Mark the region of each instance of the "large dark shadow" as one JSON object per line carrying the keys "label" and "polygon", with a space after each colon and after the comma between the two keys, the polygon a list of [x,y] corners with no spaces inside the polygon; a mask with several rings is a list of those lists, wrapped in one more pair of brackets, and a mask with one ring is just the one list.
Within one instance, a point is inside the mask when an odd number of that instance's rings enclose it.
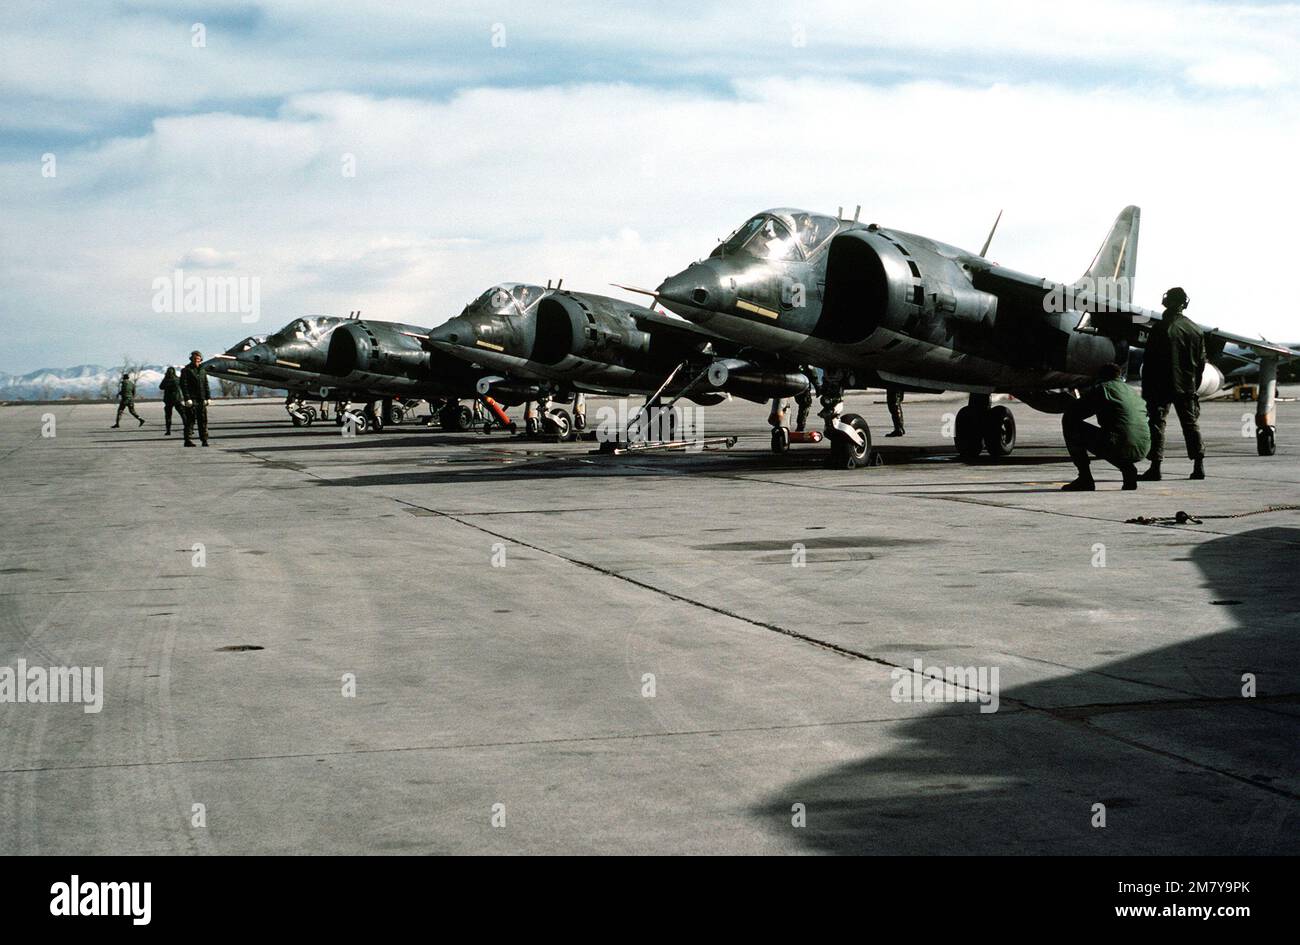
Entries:
{"label": "large dark shadow", "polygon": [[[891,749],[784,786],[751,812],[774,830],[788,830],[811,851],[836,853],[1251,854],[1300,853],[1300,549],[1300,527],[1265,527],[1200,543],[1190,554],[1204,578],[1175,590],[1183,601],[1233,619],[1233,628],[1172,646],[1150,649],[1096,668],[1002,691],[1000,712],[980,715],[975,704],[898,707],[922,711],[915,721],[888,724]],[[807,827],[791,827],[791,804],[806,804]],[[1153,635],[1180,617],[1152,610]],[[1256,674],[1257,697],[1242,697],[1244,673]],[[1092,826],[1094,803],[1106,804],[1106,827]],[[1170,548],[1152,544],[1152,555],[1172,555]],[[1080,635],[1088,633],[1087,618],[1080,613]]]}

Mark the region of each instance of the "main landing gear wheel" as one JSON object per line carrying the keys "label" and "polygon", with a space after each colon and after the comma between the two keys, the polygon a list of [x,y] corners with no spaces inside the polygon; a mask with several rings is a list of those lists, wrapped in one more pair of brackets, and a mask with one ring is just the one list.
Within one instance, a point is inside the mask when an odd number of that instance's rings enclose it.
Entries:
{"label": "main landing gear wheel", "polygon": [[984,412],[968,405],[957,411],[954,440],[959,456],[963,461],[972,462],[978,459],[984,444],[983,433],[980,414]]}
{"label": "main landing gear wheel", "polygon": [[304,425],[305,421],[305,416],[297,413],[290,414],[292,425],[295,427],[300,427]]}
{"label": "main landing gear wheel", "polygon": [[839,418],[841,422],[852,426],[860,435],[863,441],[861,445],[855,443],[838,430],[831,428],[827,435],[831,441],[830,462],[831,468],[850,469],[867,465],[871,450],[871,436],[868,424],[862,416],[854,414],[844,414]]}
{"label": "main landing gear wheel", "polygon": [[525,424],[525,430],[528,435],[536,435],[540,430],[540,423],[537,417],[532,416],[526,417]]}
{"label": "main landing gear wheel", "polygon": [[1258,429],[1256,434],[1257,444],[1257,453],[1261,456],[1270,456],[1275,455],[1276,451],[1275,432],[1274,428],[1270,426],[1266,426]]}
{"label": "main landing gear wheel", "polygon": [[395,426],[402,423],[405,415],[404,410],[399,406],[394,405],[390,408],[386,419],[388,424]]}
{"label": "main landing gear wheel", "polygon": [[557,436],[567,441],[573,432],[573,424],[569,413],[562,409],[556,409],[547,414],[543,421],[543,428],[546,433]]}
{"label": "main landing gear wheel", "polygon": [[771,446],[772,452],[779,454],[787,452],[790,447],[789,428],[783,426],[773,427],[771,438]]}
{"label": "main landing gear wheel", "polygon": [[586,427],[586,418],[585,411],[581,413],[575,413],[573,417],[573,428],[578,431],[583,431]]}
{"label": "main landing gear wheel", "polygon": [[982,441],[990,456],[996,459],[1010,455],[1014,449],[1016,441],[1016,426],[1013,414],[1007,407],[999,405],[986,410],[982,419]]}
{"label": "main landing gear wheel", "polygon": [[465,432],[472,428],[474,421],[473,412],[468,406],[453,404],[442,409],[439,413],[439,422],[442,429],[454,432]]}

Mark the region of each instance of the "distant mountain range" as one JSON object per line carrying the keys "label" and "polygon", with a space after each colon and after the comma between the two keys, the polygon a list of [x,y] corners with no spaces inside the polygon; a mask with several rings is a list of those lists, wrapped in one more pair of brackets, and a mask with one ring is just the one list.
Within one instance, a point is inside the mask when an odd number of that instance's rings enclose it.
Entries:
{"label": "distant mountain range", "polygon": [[[0,400],[115,399],[122,367],[105,367],[98,365],[81,365],[62,369],[53,368],[41,369],[22,375],[0,374]],[[137,397],[145,398],[161,396],[158,385],[166,369],[166,365],[147,365],[141,367],[136,377]]]}

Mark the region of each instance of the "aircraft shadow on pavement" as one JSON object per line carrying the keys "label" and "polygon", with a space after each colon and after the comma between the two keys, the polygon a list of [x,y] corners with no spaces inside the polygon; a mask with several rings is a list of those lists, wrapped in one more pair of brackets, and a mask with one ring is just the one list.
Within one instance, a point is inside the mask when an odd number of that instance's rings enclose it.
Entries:
{"label": "aircraft shadow on pavement", "polygon": [[[835,853],[1290,854],[1300,853],[1300,795],[1295,794],[1296,732],[1300,719],[1300,586],[1292,579],[1300,562],[1300,527],[1269,527],[1203,542],[1191,553],[1205,580],[1187,586],[1184,598],[1205,598],[1205,605],[1235,618],[1232,629],[1105,664],[1093,670],[1002,691],[1000,712],[980,715],[975,704],[927,706],[925,717],[898,724],[890,750],[797,781],[771,794],[750,813],[776,830],[788,829],[810,851]],[[1098,674],[1166,685],[1164,690],[1144,690],[1163,700],[1099,705]],[[1257,674],[1257,698],[1242,697],[1242,673]],[[806,804],[806,827],[791,826],[794,803]],[[1106,827],[1093,827],[1094,803],[1106,804]]]}

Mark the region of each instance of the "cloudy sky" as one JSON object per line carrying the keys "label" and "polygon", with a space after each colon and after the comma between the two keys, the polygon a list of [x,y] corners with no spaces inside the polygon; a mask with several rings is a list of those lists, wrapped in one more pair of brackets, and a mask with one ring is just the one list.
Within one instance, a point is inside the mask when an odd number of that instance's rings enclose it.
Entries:
{"label": "cloudy sky", "polygon": [[[1185,284],[1198,322],[1286,340],[1300,340],[1292,261],[1300,98],[1300,5],[1129,1],[1121,2],[653,3],[618,12],[607,2],[140,2],[77,5],[6,0],[0,12],[0,372],[133,358],[176,362],[193,346],[212,351],[306,313],[348,313],[434,326],[495,281],[564,278],[569,286],[599,291],[613,281],[652,286],[700,255],[757,209],[790,205],[826,211],[862,204],[864,218],[977,249],[996,213],[1006,211],[990,256],[1015,269],[1071,280],[1083,272],[1116,213],[1129,202],[1143,207],[1136,301],[1155,306],[1164,286]],[[246,325],[238,312],[156,312],[155,280],[186,275],[257,278],[261,321]]]}

